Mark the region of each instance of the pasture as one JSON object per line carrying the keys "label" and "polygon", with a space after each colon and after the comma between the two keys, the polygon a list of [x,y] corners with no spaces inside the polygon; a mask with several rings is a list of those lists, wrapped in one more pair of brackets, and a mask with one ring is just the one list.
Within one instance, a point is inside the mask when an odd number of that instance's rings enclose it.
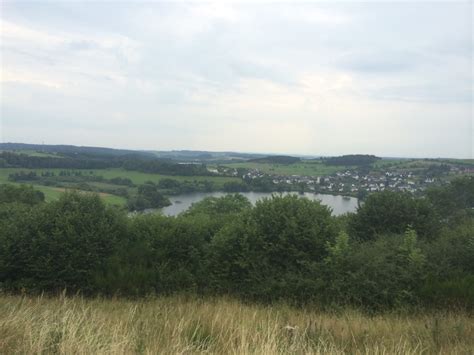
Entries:
{"label": "pasture", "polygon": [[27,155],[29,156],[40,157],[42,157],[63,158],[63,156],[59,154],[51,152],[43,152],[34,150],[26,149],[23,149],[19,150],[0,150],[0,153],[4,151],[6,152],[10,152]]}
{"label": "pasture", "polygon": [[[211,181],[219,186],[223,186],[224,183],[234,181],[241,181],[241,179],[236,177],[206,176],[185,176],[167,175],[147,173],[122,169],[85,169],[80,171],[85,175],[93,175],[102,176],[107,179],[119,177],[124,178],[129,178],[135,184],[142,184],[148,181],[157,182],[163,179],[168,178],[180,181]],[[15,168],[0,168],[0,182],[7,182],[9,174],[22,171],[27,171],[25,172],[33,171],[39,174],[46,171],[53,172],[57,175],[62,171],[68,171],[73,172],[77,170],[73,169],[65,169],[61,168],[49,169],[37,169]]]}
{"label": "pasture", "polygon": [[[81,171],[83,175],[97,176],[101,176],[106,179],[110,179],[118,177],[125,178],[129,178],[134,184],[138,185],[150,181],[157,183],[162,179],[169,178],[180,181],[210,181],[214,183],[217,188],[222,188],[225,183],[231,181],[241,181],[241,178],[213,176],[173,176],[138,172],[121,169],[86,169]],[[54,172],[57,176],[62,171],[67,171],[74,172],[74,169],[64,169],[60,168],[52,169],[36,169],[14,168],[0,168],[0,183],[11,183],[8,179],[9,175],[15,173],[22,171],[27,172],[33,171],[39,174],[46,172]],[[56,200],[65,189],[60,187],[46,186],[40,184],[36,184],[33,180],[32,182],[24,182],[33,185],[35,189],[43,192],[47,201]],[[106,203],[114,205],[123,205],[127,202],[125,198],[108,193],[99,193]],[[90,185],[100,187],[116,187],[118,186],[99,182],[91,182]]]}

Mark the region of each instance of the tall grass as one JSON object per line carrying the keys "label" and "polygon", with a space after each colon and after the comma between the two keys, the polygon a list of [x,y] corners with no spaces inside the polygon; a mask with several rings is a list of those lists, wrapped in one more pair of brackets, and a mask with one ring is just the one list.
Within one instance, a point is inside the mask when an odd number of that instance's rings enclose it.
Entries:
{"label": "tall grass", "polygon": [[0,354],[7,354],[175,354],[204,352],[209,353],[244,354],[305,353],[398,354],[472,354],[474,347],[474,319],[468,315],[459,313],[441,313],[406,315],[393,313],[371,316],[352,310],[345,310],[335,313],[322,312],[315,309],[296,309],[284,304],[271,306],[249,305],[227,298],[205,299],[181,297],[161,297],[135,301],[120,299],[84,299],[80,297],[38,297],[0,296]]}

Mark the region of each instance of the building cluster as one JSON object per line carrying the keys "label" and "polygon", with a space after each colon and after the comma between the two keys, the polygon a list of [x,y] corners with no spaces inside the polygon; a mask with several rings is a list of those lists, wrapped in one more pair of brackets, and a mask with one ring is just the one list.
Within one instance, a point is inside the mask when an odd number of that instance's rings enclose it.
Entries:
{"label": "building cluster", "polygon": [[337,173],[333,175],[321,178],[319,186],[321,192],[330,192],[349,193],[356,194],[360,192],[375,192],[387,190],[396,191],[406,191],[414,193],[425,189],[431,184],[435,183],[435,179],[431,178],[412,172],[389,172],[362,174],[352,171],[344,171],[346,172]]}
{"label": "building cluster", "polygon": [[404,191],[415,193],[422,191],[431,185],[436,184],[443,184],[446,180],[446,175],[469,174],[474,174],[474,168],[462,166],[450,165],[444,165],[441,172],[434,169],[415,168],[411,170],[403,169],[380,169],[363,172],[359,169],[341,171],[330,175],[324,176],[286,175],[270,174],[257,169],[246,169],[244,170],[221,166],[213,172],[229,176],[239,176],[245,181],[251,181],[257,179],[263,179],[279,188],[284,189],[312,191],[318,193],[323,193],[358,196],[373,192],[378,192],[387,190],[394,191]]}
{"label": "building cluster", "polygon": [[274,185],[292,185],[298,188],[304,186],[306,190],[323,193],[351,195],[357,195],[361,192],[366,193],[388,190],[395,191],[406,191],[414,193],[422,191],[432,184],[436,183],[438,180],[419,172],[373,172],[366,174],[362,174],[356,171],[349,170],[326,176],[309,176],[293,175],[289,176],[281,175],[269,175],[256,169],[252,169],[243,174],[242,178],[246,180],[270,177]]}

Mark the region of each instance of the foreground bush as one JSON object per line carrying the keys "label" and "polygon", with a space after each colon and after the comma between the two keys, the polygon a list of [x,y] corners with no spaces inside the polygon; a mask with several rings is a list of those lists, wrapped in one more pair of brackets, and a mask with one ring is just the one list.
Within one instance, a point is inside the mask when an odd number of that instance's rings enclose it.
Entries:
{"label": "foreground bush", "polygon": [[349,222],[349,232],[355,238],[362,241],[373,240],[382,235],[387,234],[403,234],[409,227],[414,229],[420,237],[433,238],[439,228],[439,223],[434,208],[428,200],[414,198],[411,194],[407,193],[387,191],[371,194],[366,200],[364,204],[360,206]]}
{"label": "foreground bush", "polygon": [[[299,304],[317,303],[322,306],[355,306],[368,310],[381,310],[407,307],[444,307],[473,309],[474,245],[474,218],[470,199],[460,198],[456,213],[448,218],[439,217],[439,209],[425,198],[418,198],[405,194],[373,194],[355,215],[333,218],[329,209],[319,203],[295,196],[278,196],[258,202],[254,208],[244,196],[236,195],[203,200],[178,217],[166,217],[158,214],[131,216],[105,206],[98,196],[68,193],[55,202],[30,204],[21,199],[0,203],[0,290],[11,292],[54,292],[64,289],[89,295],[106,295],[139,296],[180,293],[214,295],[228,294],[242,299],[269,303],[287,301]],[[13,193],[22,196],[25,191],[12,189]],[[461,185],[474,183],[473,179],[464,181]]]}
{"label": "foreground bush", "polygon": [[6,226],[0,231],[1,281],[5,287],[35,291],[68,289],[75,291],[94,292],[93,275],[99,270],[103,270],[106,260],[113,252],[124,232],[124,220],[123,216],[105,206],[97,195],[80,195],[76,193],[66,193],[58,200],[29,210],[19,207],[12,211],[13,218],[7,215],[0,223]]}
{"label": "foreground bush", "polygon": [[34,190],[32,186],[24,185],[20,185],[18,186],[10,184],[0,184],[0,204],[9,203],[22,203],[30,205],[35,205],[39,203],[44,202],[45,198],[44,194],[40,191]]}
{"label": "foreground bush", "polygon": [[326,256],[326,244],[334,240],[337,232],[328,208],[317,202],[301,199],[296,196],[286,196],[258,201],[255,207],[237,220],[223,228],[213,239],[211,244],[210,267],[211,277],[216,289],[220,291],[266,301],[282,298],[300,300],[310,300],[317,289],[318,280],[317,265]]}
{"label": "foreground bush", "polygon": [[325,276],[321,293],[326,303],[343,303],[355,305],[363,308],[378,309],[417,304],[419,300],[417,290],[426,277],[426,257],[418,246],[416,231],[408,230],[402,237],[387,236],[374,241],[363,243],[350,243],[345,235],[339,236],[334,246],[330,247],[330,252],[322,269]]}
{"label": "foreground bush", "polygon": [[122,241],[117,253],[109,259],[108,266],[103,274],[96,273],[96,289],[107,294],[136,295],[146,295],[152,293],[169,293],[181,291],[188,291],[197,292],[205,281],[205,261],[206,241],[209,237],[209,222],[205,219],[170,218],[158,215],[146,215],[136,217],[129,221],[127,238]]}

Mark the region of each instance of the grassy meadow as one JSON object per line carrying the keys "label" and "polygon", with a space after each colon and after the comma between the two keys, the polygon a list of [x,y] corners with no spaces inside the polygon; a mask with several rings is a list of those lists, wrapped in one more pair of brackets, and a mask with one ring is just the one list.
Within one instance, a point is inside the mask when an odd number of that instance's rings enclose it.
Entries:
{"label": "grassy meadow", "polygon": [[[121,169],[86,169],[81,172],[86,173],[92,172],[95,175],[110,179],[118,177],[125,178],[129,178],[135,184],[139,185],[148,181],[157,182],[166,178],[171,178],[180,181],[211,181],[221,188],[226,182],[233,181],[241,181],[240,178],[213,176],[172,176],[157,174],[146,173]],[[34,171],[39,174],[47,171],[54,172],[57,176],[61,170],[74,171],[74,169],[63,169],[59,168],[53,169],[37,169],[15,168],[0,168],[0,183],[13,183],[8,180],[8,176],[13,173],[23,171],[27,172]],[[66,190],[63,188],[47,186],[32,183],[34,188],[44,193],[46,201],[56,200]],[[105,193],[98,194],[103,198],[106,203],[114,205],[123,205],[127,202],[125,198],[111,194]],[[108,184],[98,182],[90,182],[90,186],[104,186]],[[108,185],[110,188],[114,185]]]}
{"label": "grassy meadow", "polygon": [[[228,163],[223,165],[228,167],[235,168],[256,169],[262,172],[269,174],[286,175],[325,176],[357,167],[353,166],[336,166],[324,164],[321,160],[316,159],[314,160],[303,160],[300,162],[292,164],[278,164],[254,162],[248,162]],[[474,164],[474,160],[470,159],[461,160],[451,159],[439,159],[435,161],[423,159],[400,159],[384,158],[377,161],[373,164],[373,169],[381,170],[386,169],[401,170],[399,171],[409,170],[413,171],[427,169],[430,165],[446,163],[459,164],[469,166]]]}
{"label": "grassy meadow", "polygon": [[11,152],[15,153],[22,154],[34,157],[48,157],[59,158],[63,158],[63,156],[59,154],[54,153],[42,152],[34,150],[26,149],[23,149],[19,150],[0,150],[0,153],[4,151],[7,152]]}
{"label": "grassy meadow", "polygon": [[298,309],[284,304],[271,306],[248,305],[232,299],[221,298],[201,299],[177,296],[144,299],[136,301],[121,299],[85,299],[77,296],[72,298],[61,296],[55,298],[10,296],[0,296],[0,354],[42,354],[47,353],[70,354],[159,354],[208,353],[231,354],[321,353],[342,354],[471,354],[474,347],[474,319],[466,314],[448,312],[420,314],[405,314],[389,313],[371,316],[352,310],[329,313],[310,308]]}
{"label": "grassy meadow", "polygon": [[[45,201],[49,202],[55,200],[57,200],[66,189],[61,187],[47,186],[26,182],[23,184],[31,185],[37,190],[42,192],[45,196]],[[9,174],[21,171],[34,171],[38,172],[45,171],[52,171],[54,170],[58,172],[65,169],[34,169],[12,168],[2,168],[0,171],[0,184],[5,183],[14,184],[16,185],[21,183],[9,181],[8,178]],[[126,204],[126,199],[122,197],[106,193],[99,193],[100,197],[108,204],[121,206]]]}
{"label": "grassy meadow", "polygon": [[[80,170],[84,173],[92,172],[95,175],[102,176],[107,179],[118,177],[127,178],[131,179],[134,184],[142,184],[148,181],[157,182],[166,178],[171,178],[180,181],[206,181],[204,180],[211,181],[220,186],[229,181],[241,181],[241,178],[214,176],[181,176],[146,173],[121,169],[109,169],[88,169]],[[20,171],[30,172],[28,171],[34,171],[38,173],[49,171],[57,174],[61,171],[75,171],[75,169],[64,169],[60,168],[50,169],[37,169],[15,168],[0,168],[0,183],[8,182],[8,175]]]}

